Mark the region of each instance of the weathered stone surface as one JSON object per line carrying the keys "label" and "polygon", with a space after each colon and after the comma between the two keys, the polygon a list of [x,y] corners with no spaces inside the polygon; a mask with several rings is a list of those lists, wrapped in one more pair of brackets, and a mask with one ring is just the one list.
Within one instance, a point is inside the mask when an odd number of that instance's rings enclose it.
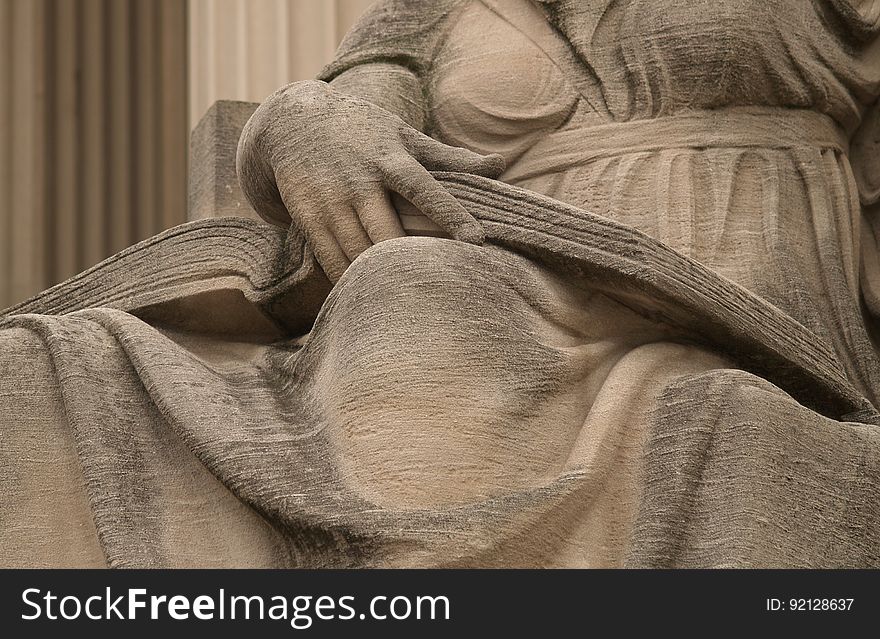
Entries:
{"label": "weathered stone surface", "polygon": [[[0,543],[10,561],[31,555],[56,564],[343,566],[880,566],[880,359],[875,341],[880,277],[876,212],[876,116],[880,86],[880,13],[860,2],[613,3],[446,0],[380,2],[349,36],[319,82],[294,83],[268,98],[243,128],[236,159],[245,197],[269,224],[234,218],[193,221],[129,249],[4,314],[0,414],[10,416],[0,455],[0,481],[9,489]],[[400,194],[453,238],[406,237],[390,193]],[[7,363],[31,354],[35,369],[21,373]],[[65,512],[61,523],[44,512]]]}
{"label": "weathered stone surface", "polygon": [[248,102],[224,100],[213,104],[192,132],[188,192],[188,220],[195,220],[228,216],[248,217],[254,219],[259,219],[242,194],[235,168],[236,149],[242,128],[259,105]]}

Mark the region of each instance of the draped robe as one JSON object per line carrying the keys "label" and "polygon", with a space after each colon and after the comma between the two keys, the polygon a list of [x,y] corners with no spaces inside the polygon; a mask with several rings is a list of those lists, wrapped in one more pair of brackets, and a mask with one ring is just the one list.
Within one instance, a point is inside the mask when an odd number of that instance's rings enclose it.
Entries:
{"label": "draped robe", "polygon": [[394,60],[423,78],[435,138],[480,152],[502,152],[509,165],[500,182],[449,173],[436,176],[486,226],[488,241],[482,248],[431,236],[382,242],[360,256],[331,291],[300,235],[242,221],[212,221],[178,226],[6,312],[0,332],[3,502],[0,541],[6,564],[149,566],[877,566],[880,562],[877,491],[880,471],[877,350],[873,334],[879,284],[874,207],[880,194],[878,98],[880,94],[880,7],[856,0],[695,2],[685,10],[670,2],[485,1],[381,2],[359,22],[321,77],[328,80],[357,65]]}

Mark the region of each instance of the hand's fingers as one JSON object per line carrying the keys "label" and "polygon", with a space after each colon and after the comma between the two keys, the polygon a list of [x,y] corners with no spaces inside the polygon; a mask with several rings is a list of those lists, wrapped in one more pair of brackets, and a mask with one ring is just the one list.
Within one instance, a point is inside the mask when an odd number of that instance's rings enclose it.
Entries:
{"label": "hand's fingers", "polygon": [[389,188],[404,197],[429,218],[450,234],[454,239],[481,245],[486,236],[481,225],[463,206],[434,179],[427,170],[416,161],[412,160],[398,163],[384,169]]}
{"label": "hand's fingers", "polygon": [[291,218],[278,186],[277,174],[268,166],[266,159],[261,153],[260,145],[255,141],[258,117],[249,120],[242,134],[236,155],[236,170],[243,193],[248,201],[261,218],[284,228],[290,224]]}
{"label": "hand's fingers", "polygon": [[496,179],[505,171],[505,159],[499,154],[482,155],[461,147],[449,146],[413,129],[403,134],[406,146],[415,159],[428,170],[449,171],[468,173]]}
{"label": "hand's fingers", "polygon": [[358,255],[370,247],[373,242],[363,226],[356,210],[348,204],[342,204],[331,207],[329,215],[328,223],[339,245],[349,260],[354,261]]}
{"label": "hand's fingers", "polygon": [[255,166],[256,162],[239,167],[238,171],[240,183],[247,200],[258,215],[266,221],[284,228],[289,225],[292,217],[280,191],[276,185],[275,177],[269,178]]}
{"label": "hand's fingers", "polygon": [[331,282],[335,284],[350,265],[350,261],[336,239],[328,229],[322,225],[321,220],[316,217],[311,217],[303,222],[307,240],[319,264]]}
{"label": "hand's fingers", "polygon": [[398,214],[391,201],[389,193],[384,188],[380,188],[356,205],[357,214],[363,226],[371,241],[375,244],[386,240],[406,236]]}

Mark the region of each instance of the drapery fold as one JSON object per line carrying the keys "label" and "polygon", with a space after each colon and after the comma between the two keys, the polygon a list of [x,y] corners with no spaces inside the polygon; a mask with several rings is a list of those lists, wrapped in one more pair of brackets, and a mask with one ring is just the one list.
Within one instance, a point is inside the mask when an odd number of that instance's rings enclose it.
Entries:
{"label": "drapery fold", "polygon": [[[435,238],[406,238],[378,245],[361,256],[332,293],[300,237],[246,220],[215,220],[184,225],[134,247],[4,314],[0,329],[6,354],[2,376],[3,484],[16,487],[3,505],[5,546],[23,549],[5,563],[52,563],[61,555],[117,566],[228,565],[309,566],[607,566],[875,566],[880,563],[877,525],[880,440],[876,432],[877,412],[851,385],[833,354],[780,310],[636,230],[524,190],[470,175],[436,175],[486,227],[490,246],[479,248]],[[606,374],[564,461],[511,487],[437,504],[378,503],[361,482],[380,462],[348,451],[340,416],[351,371],[322,365],[361,346],[356,331],[364,301],[412,285],[414,257],[439,265],[432,296],[452,309],[495,270],[514,278],[519,264],[538,263],[550,279],[577,280],[590,304],[661,334],[623,353]],[[37,552],[21,535],[37,537],[41,529],[20,526],[77,490],[69,475],[54,477],[51,467],[28,468],[27,460],[49,429],[21,411],[20,393],[32,394],[37,386],[58,397],[62,408],[44,417],[73,436],[75,460],[82,478],[79,521],[93,522],[95,536]],[[393,380],[447,362],[455,344],[429,341],[416,348],[399,336],[386,342]],[[503,354],[508,327],[537,326],[538,334],[510,333],[557,349],[555,327],[544,329],[530,310],[546,302],[535,299],[497,311],[498,351],[481,354],[487,366]],[[485,396],[502,406],[522,390],[514,383]],[[28,369],[28,359],[52,363],[39,377]],[[475,259],[487,277],[460,276]],[[450,316],[446,324],[453,336],[469,334]],[[48,517],[39,526],[64,528],[66,519]],[[371,314],[391,331],[402,324]],[[443,393],[423,400],[443,409]],[[402,445],[430,449],[430,441]]]}

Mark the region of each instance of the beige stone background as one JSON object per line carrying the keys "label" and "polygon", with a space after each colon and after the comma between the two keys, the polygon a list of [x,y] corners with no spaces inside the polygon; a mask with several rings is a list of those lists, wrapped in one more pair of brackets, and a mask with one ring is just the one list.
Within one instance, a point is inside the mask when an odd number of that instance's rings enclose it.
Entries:
{"label": "beige stone background", "polygon": [[220,99],[259,101],[284,83],[311,77],[329,60],[342,36],[372,0],[0,0],[0,308],[6,307],[72,275],[131,244],[186,220],[189,133],[213,101]]}

